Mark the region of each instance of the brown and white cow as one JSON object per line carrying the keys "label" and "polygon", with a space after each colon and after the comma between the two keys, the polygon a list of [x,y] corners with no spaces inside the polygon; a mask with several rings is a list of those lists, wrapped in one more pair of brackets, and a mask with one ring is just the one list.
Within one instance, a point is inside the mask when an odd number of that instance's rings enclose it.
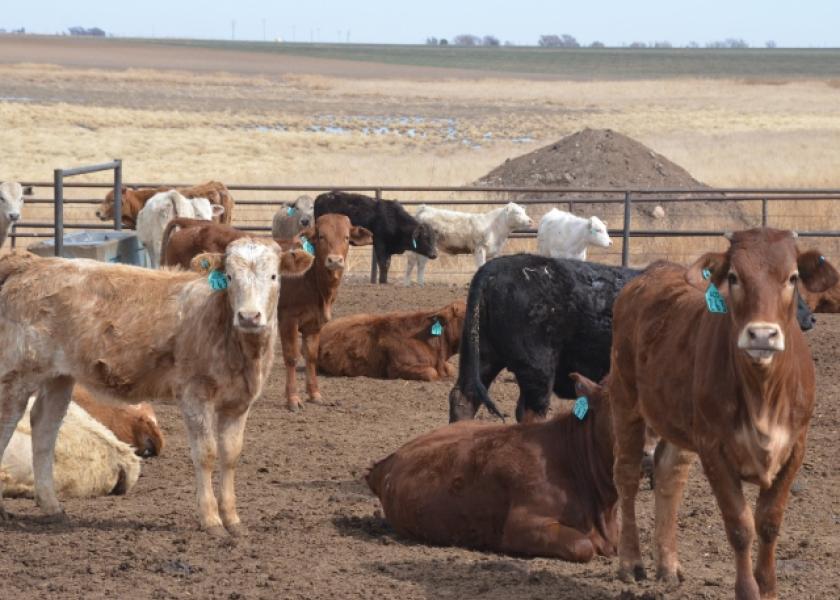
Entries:
{"label": "brown and white cow", "polygon": [[346,259],[350,245],[368,245],[373,243],[373,235],[366,229],[359,226],[352,226],[348,217],[337,214],[326,214],[317,219],[314,226],[300,232],[314,245],[315,257],[312,268],[301,277],[284,279],[278,305],[279,315],[279,328],[286,371],[286,396],[289,409],[296,410],[303,405],[296,386],[296,364],[299,353],[299,333],[302,334],[306,369],[306,388],[310,400],[320,401],[321,397],[317,380],[317,363],[319,352],[319,338],[322,327],[331,319],[332,306],[336,299],[346,264]]}
{"label": "brown and white cow", "polygon": [[[235,203],[229,191],[223,183],[215,181],[209,181],[195,186],[177,189],[185,198],[207,198],[211,204],[222,206],[224,211],[214,215],[214,221],[230,225],[232,221],[233,210]],[[130,188],[122,185],[121,196],[122,226],[133,230],[136,226],[137,216],[150,198],[160,192],[169,191],[171,187],[143,188]],[[112,189],[107,193],[105,198],[96,211],[96,216],[103,221],[114,220],[114,193]]]}
{"label": "brown and white cow", "polygon": [[[210,277],[179,271],[158,271],[80,259],[42,258],[18,254],[0,258],[0,362],[0,456],[6,446],[31,394],[38,393],[32,412],[33,455],[36,499],[43,513],[60,518],[63,513],[54,491],[52,472],[56,433],[70,401],[73,386],[77,381],[95,393],[131,401],[160,398],[176,398],[184,414],[196,475],[200,525],[213,535],[237,534],[243,530],[235,506],[234,471],[242,448],[244,427],[251,404],[260,394],[272,366],[277,330],[277,306],[281,274],[295,274],[311,267],[312,258],[302,252],[282,253],[274,242],[244,238],[231,243],[224,254],[206,254],[199,262],[211,270]],[[221,462],[219,503],[212,489],[212,472],[218,454]]]}
{"label": "brown and white cow", "polygon": [[228,225],[210,222],[201,219],[175,218],[168,223],[163,233],[161,249],[161,266],[179,266],[188,269],[193,258],[199,254],[205,252],[223,253],[228,245],[233,241],[249,235],[245,232]]}
{"label": "brown and white cow", "polygon": [[[743,600],[776,597],[775,548],[789,491],[803,459],[808,424],[814,407],[814,364],[806,341],[796,322],[796,283],[817,292],[837,283],[837,273],[827,269],[816,251],[798,252],[792,232],[769,229],[755,229],[728,235],[731,247],[724,253],[706,253],[689,268],[658,262],[624,288],[615,302],[609,392],[616,435],[615,477],[623,519],[619,547],[621,578],[629,580],[645,577],[634,510],[646,424],[662,438],[655,453],[656,547],[657,578],[676,584],[681,576],[676,547],[677,511],[694,453],[698,454],[723,516],[726,533],[736,557],[736,597]],[[742,481],[760,486],[755,517],[744,499]],[[758,533],[758,563],[752,573],[751,545]]]}
{"label": "brown and white cow", "polygon": [[476,421],[460,421],[418,437],[372,467],[366,477],[371,490],[380,498],[387,520],[399,534],[435,544],[460,546],[521,555],[555,557],[585,563],[597,555],[614,556],[617,538],[617,495],[612,479],[613,447],[612,426],[609,408],[598,385],[578,374],[572,374],[577,394],[588,398],[588,410],[580,419],[574,414],[561,415],[551,420],[510,425],[488,424]]}
{"label": "brown and white cow", "polygon": [[133,447],[137,455],[146,458],[159,455],[164,445],[164,439],[152,405],[147,402],[131,404],[107,400],[95,397],[84,386],[76,385],[73,391],[71,400],[81,407],[95,419],[106,427],[121,441]]}
{"label": "brown and white cow", "polygon": [[454,375],[454,368],[446,362],[452,356],[458,353],[467,303],[459,300],[434,311],[421,311],[399,312],[380,315],[360,314],[337,319],[326,324],[321,331],[318,369],[324,373],[336,376],[363,376],[387,379],[407,379],[433,381]]}

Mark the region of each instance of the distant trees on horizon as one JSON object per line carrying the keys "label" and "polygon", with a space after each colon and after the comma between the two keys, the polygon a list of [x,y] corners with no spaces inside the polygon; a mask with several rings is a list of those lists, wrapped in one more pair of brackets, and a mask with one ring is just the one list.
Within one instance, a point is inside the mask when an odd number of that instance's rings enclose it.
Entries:
{"label": "distant trees on horizon", "polygon": [[[450,41],[445,38],[439,38],[432,36],[426,38],[425,45],[443,46],[452,45],[462,47],[497,47],[502,45],[498,37],[491,35],[458,34]],[[603,42],[595,40],[587,46],[582,45],[575,37],[569,34],[543,34],[538,39],[536,45],[541,48],[605,48],[606,46]],[[745,49],[751,47],[743,38],[725,38],[727,39],[708,42],[702,45],[695,41],[689,41],[683,48],[697,49],[703,47],[710,49]],[[643,49],[670,49],[679,47],[666,40],[649,42],[635,41],[623,44],[617,48]],[[773,49],[779,47],[775,41],[770,40],[764,43],[764,48]],[[503,45],[507,47],[516,46],[512,41],[505,41]]]}

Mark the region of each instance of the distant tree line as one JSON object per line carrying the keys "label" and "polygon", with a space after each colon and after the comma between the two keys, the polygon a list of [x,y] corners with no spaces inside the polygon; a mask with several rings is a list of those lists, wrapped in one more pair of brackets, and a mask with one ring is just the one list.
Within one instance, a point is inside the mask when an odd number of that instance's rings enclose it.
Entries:
{"label": "distant tree line", "polygon": [[22,27],[21,28],[15,29],[6,30],[5,28],[0,28],[0,34],[14,34],[21,35],[26,34],[26,29]]}
{"label": "distant tree line", "polygon": [[84,27],[77,26],[68,28],[68,33],[72,36],[84,36],[103,37],[107,35],[105,31],[98,27],[86,28]]}
{"label": "distant tree line", "polygon": [[[458,34],[450,41],[445,38],[429,37],[425,40],[427,45],[444,46],[450,45],[466,47],[496,47],[502,45],[499,39],[492,35],[481,36],[470,34]],[[569,34],[543,34],[538,39],[537,46],[544,48],[584,48],[575,37]],[[727,38],[722,40],[707,42],[704,47],[712,49],[742,49],[751,47],[743,38]],[[667,40],[649,42],[634,41],[624,46],[635,49],[668,49],[676,47]],[[604,48],[605,44],[600,41],[593,41],[587,47],[592,48]],[[701,48],[700,44],[695,41],[691,41],[684,47],[689,48]],[[766,48],[777,48],[776,41],[770,40],[765,43]],[[513,46],[513,42],[505,41],[504,46]]]}

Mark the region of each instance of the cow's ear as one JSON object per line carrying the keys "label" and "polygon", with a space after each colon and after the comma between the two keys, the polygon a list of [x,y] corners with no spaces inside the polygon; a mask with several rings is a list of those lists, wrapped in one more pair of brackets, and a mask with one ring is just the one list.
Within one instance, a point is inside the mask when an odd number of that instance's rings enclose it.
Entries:
{"label": "cow's ear", "polygon": [[369,245],[373,243],[373,234],[366,228],[359,226],[353,226],[350,231],[350,241],[351,245],[358,246]]}
{"label": "cow's ear", "polygon": [[280,262],[279,271],[282,276],[289,277],[300,276],[307,272],[312,265],[314,260],[313,256],[302,250],[291,250],[293,251],[283,252],[280,257]]}
{"label": "cow's ear", "polygon": [[688,283],[701,291],[705,291],[710,281],[719,286],[728,271],[728,259],[726,253],[706,253],[696,260],[686,271],[685,278]]}
{"label": "cow's ear", "polygon": [[212,253],[208,252],[199,254],[190,261],[190,270],[206,275],[211,272],[219,270],[223,272],[225,265],[225,255],[221,253]]}
{"label": "cow's ear", "polygon": [[317,231],[314,226],[310,226],[301,230],[294,236],[300,239],[304,237],[314,244],[317,239]]}
{"label": "cow's ear", "polygon": [[840,279],[840,275],[835,267],[817,250],[811,250],[800,253],[797,260],[800,279],[807,290],[817,293],[823,292],[836,285]]}
{"label": "cow's ear", "polygon": [[601,391],[601,386],[588,378],[576,372],[573,372],[568,375],[574,382],[575,391],[578,395],[590,397],[598,395]]}
{"label": "cow's ear", "polygon": [[217,204],[212,204],[211,207],[211,214],[215,217],[222,216],[220,215],[224,214],[225,210],[224,206]]}

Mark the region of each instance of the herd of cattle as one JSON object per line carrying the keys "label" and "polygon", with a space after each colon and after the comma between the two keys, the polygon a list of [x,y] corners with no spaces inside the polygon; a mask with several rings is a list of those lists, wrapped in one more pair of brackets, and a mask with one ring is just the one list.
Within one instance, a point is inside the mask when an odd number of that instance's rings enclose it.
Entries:
{"label": "herd of cattle", "polygon": [[[807,429],[814,405],[814,364],[802,332],[814,326],[812,312],[840,312],[840,274],[818,251],[799,251],[795,233],[765,228],[734,233],[727,252],[704,254],[688,268],[663,261],[641,270],[585,262],[587,245],[610,246],[605,223],[552,209],[538,226],[538,253],[498,257],[511,232],[533,225],[525,210],[514,202],[485,213],[464,213],[422,205],[413,217],[397,202],[336,191],[282,205],[272,221],[272,237],[251,236],[231,226],[235,203],[224,184],[212,182],[186,189],[122,189],[122,225],[134,228],[159,270],[14,253],[0,259],[0,493],[34,495],[45,515],[63,517],[57,494],[84,496],[127,492],[139,477],[140,458],[159,454],[164,443],[151,406],[115,403],[171,398],[183,409],[195,470],[200,525],[213,536],[241,535],[244,530],[236,511],[234,476],[250,406],[259,397],[272,367],[276,337],[280,336],[289,409],[301,408],[295,373],[302,346],[307,397],[320,400],[317,374],[432,380],[456,375],[448,359],[459,353],[457,379],[449,396],[450,424],[413,440],[369,469],[367,480],[397,532],[433,543],[587,562],[596,554],[619,557],[619,575],[630,582],[645,577],[635,517],[635,499],[647,460],[656,501],[656,577],[675,584],[683,578],[676,551],[676,514],[694,455],[698,455],[719,506],[735,557],[737,598],[775,597],[775,548],[788,493],[803,459]],[[473,254],[478,268],[465,301],[423,311],[331,317],[351,245],[371,245],[384,284],[393,254],[409,253],[406,284],[415,266],[422,285],[427,261],[441,253]],[[514,374],[520,390],[514,425],[473,422],[480,406],[503,418],[487,390],[503,368]],[[23,190],[18,183],[0,184],[0,243],[20,214]],[[552,394],[576,400],[573,411],[546,420]],[[742,481],[760,487],[755,517],[745,501]],[[114,219],[114,197],[110,192],[96,214],[103,220]],[[212,471],[220,461],[219,500],[212,489]],[[758,560],[753,570],[750,545],[758,535]],[[122,311],[126,304],[149,310]]]}

